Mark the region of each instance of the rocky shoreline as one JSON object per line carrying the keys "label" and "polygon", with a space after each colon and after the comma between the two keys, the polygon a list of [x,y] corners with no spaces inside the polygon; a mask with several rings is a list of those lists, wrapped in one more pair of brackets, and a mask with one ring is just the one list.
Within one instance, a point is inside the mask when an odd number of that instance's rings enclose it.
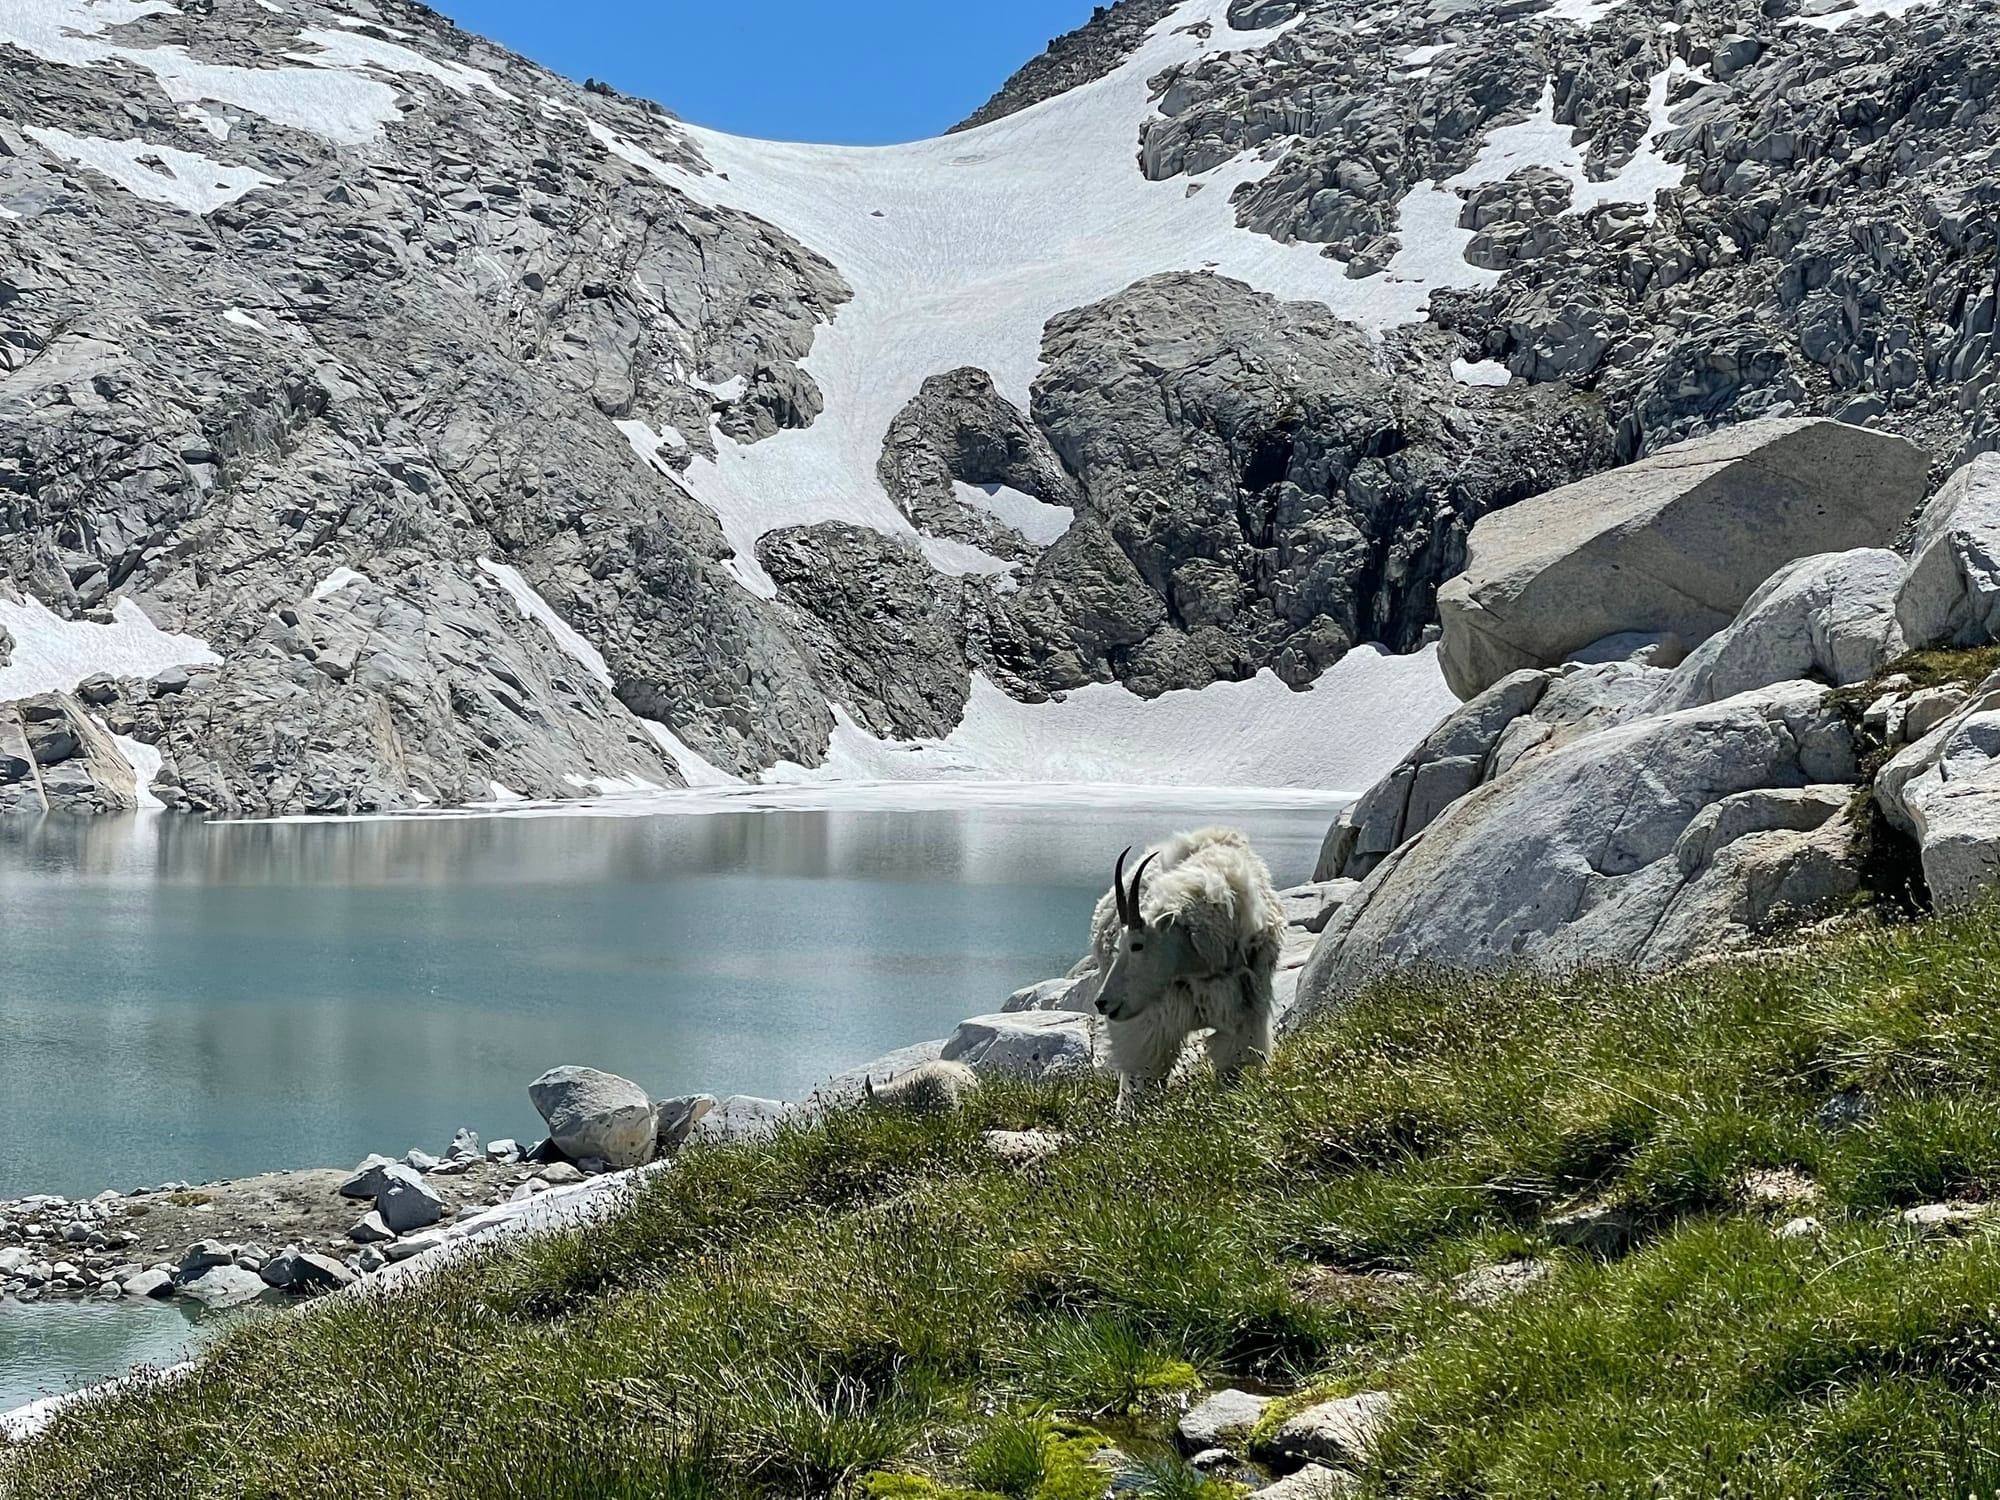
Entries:
{"label": "rocky shoreline", "polygon": [[[438,1155],[416,1147],[397,1156],[371,1155],[350,1169],[305,1168],[202,1183],[178,1181],[75,1198],[42,1193],[0,1202],[0,1302],[135,1301],[181,1298],[214,1309],[283,1298],[308,1298],[364,1283],[382,1271],[461,1240],[502,1232],[521,1220],[523,1206],[552,1192],[586,1197],[664,1162],[692,1141],[745,1141],[860,1101],[869,1083],[879,1087],[933,1059],[961,1060],[979,1074],[1038,1080],[1086,1073],[1103,1067],[1102,1022],[1093,1011],[1095,973],[1086,958],[1067,974],[1018,989],[995,1013],[967,1018],[947,1037],[916,1043],[830,1078],[805,1101],[701,1094],[653,1101],[638,1084],[588,1067],[553,1068],[528,1086],[549,1135],[526,1146],[460,1129]],[[1279,1008],[1288,1010],[1311,945],[1358,883],[1335,879],[1285,890],[1289,938],[1278,978]],[[989,1144],[1010,1157],[1033,1155],[1048,1142],[998,1138]]]}

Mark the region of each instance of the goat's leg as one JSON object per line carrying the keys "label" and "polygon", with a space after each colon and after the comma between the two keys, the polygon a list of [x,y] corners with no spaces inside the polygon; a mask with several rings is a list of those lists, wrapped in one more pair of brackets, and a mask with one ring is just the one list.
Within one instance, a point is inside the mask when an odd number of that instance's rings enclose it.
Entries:
{"label": "goat's leg", "polygon": [[1206,1041],[1206,1047],[1217,1081],[1225,1084],[1235,1081],[1245,1069],[1265,1066],[1275,1052],[1273,1005],[1253,1003],[1247,1014],[1238,1017],[1234,1026],[1213,1030]]}
{"label": "goat's leg", "polygon": [[1135,1115],[1147,1099],[1162,1091],[1179,1057],[1183,1037],[1174,1035],[1170,1029],[1150,1024],[1142,1017],[1129,1022],[1112,1022],[1108,1029],[1111,1060],[1119,1076],[1118,1113],[1125,1119]]}

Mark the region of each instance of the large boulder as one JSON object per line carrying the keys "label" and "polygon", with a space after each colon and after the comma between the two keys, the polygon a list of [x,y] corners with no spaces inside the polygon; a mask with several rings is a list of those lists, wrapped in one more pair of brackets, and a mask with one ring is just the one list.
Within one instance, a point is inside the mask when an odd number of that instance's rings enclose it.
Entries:
{"label": "large boulder", "polygon": [[1901,636],[1911,649],[1943,645],[1970,646],[2000,639],[2000,454],[1987,452],[1957,471],[1925,508],[1914,531],[1911,568],[1896,609]]}
{"label": "large boulder", "polygon": [[1418,835],[1446,809],[1478,785],[1496,778],[1524,760],[1651,712],[1667,673],[1660,668],[1622,659],[1593,665],[1567,664],[1558,670],[1512,673],[1448,717],[1405,761],[1339,816],[1322,845],[1317,873],[1362,879],[1394,849]]}
{"label": "large boulder", "polygon": [[[1381,865],[1328,925],[1300,983],[1300,1015],[1318,1014],[1382,967],[1419,963],[1486,969],[1525,959],[1556,964],[1603,962],[1669,963],[1729,937],[1725,932],[1659,934],[1672,908],[1694,884],[1735,878],[1732,864],[1717,857],[1733,839],[1774,828],[1792,830],[1822,822],[1839,794],[1819,793],[1809,810],[1749,804],[1703,819],[1704,811],[1742,793],[1851,783],[1858,773],[1851,733],[1827,688],[1796,681],[1671,714],[1633,720],[1533,756],[1467,795]],[[1791,903],[1783,890],[1764,890],[1750,906],[1766,912]]]}
{"label": "large boulder", "polygon": [[393,1164],[383,1170],[383,1186],[376,1199],[376,1211],[384,1227],[393,1234],[398,1235],[435,1224],[442,1218],[445,1206],[442,1198],[428,1183],[423,1175],[403,1164]]}
{"label": "large boulder", "polygon": [[1669,633],[1691,647],[1728,625],[1742,605],[1783,563],[1814,552],[1889,544],[1925,494],[1929,456],[1904,439],[1828,420],[1772,419],[1750,422],[1665,450],[1628,467],[1570,484],[1483,517],[1470,535],[1466,571],[1439,590],[1443,671],[1452,690],[1468,700],[1513,671],[1554,666],[1604,638],[1631,632]]}
{"label": "large boulder", "polygon": [[598,1158],[621,1170],[652,1161],[658,1144],[658,1112],[644,1089],[628,1080],[590,1067],[559,1066],[544,1073],[528,1086],[531,1100],[547,1124],[550,1141],[570,1160]]}
{"label": "large boulder", "polygon": [[1919,842],[1923,870],[1933,903],[1942,910],[1965,905],[2000,879],[2000,678],[1990,679],[1959,710],[1892,759],[1875,778],[1876,799],[1887,820]]}
{"label": "large boulder", "polygon": [[232,1264],[209,1268],[196,1277],[182,1282],[180,1292],[212,1309],[232,1307],[253,1301],[265,1292],[267,1286],[258,1273]]}
{"label": "large boulder", "polygon": [[940,1053],[944,1060],[965,1062],[978,1072],[1035,1080],[1086,1073],[1093,1069],[1095,1018],[1068,1011],[1037,1011],[993,1014],[962,1021]]}
{"label": "large boulder", "polygon": [[1902,559],[1887,549],[1867,548],[1800,558],[1782,567],[1751,596],[1732,623],[1708,639],[1672,673],[1659,698],[1660,709],[1692,707],[1786,680],[1807,679],[1843,686],[1868,680],[1898,648],[1896,605],[1908,571]]}
{"label": "large boulder", "polygon": [[1535,707],[1553,675],[1543,671],[1522,671],[1507,675],[1452,713],[1391,772],[1342,813],[1325,839],[1314,879],[1360,878],[1405,840],[1416,835],[1446,807],[1485,780],[1492,753],[1506,727]]}

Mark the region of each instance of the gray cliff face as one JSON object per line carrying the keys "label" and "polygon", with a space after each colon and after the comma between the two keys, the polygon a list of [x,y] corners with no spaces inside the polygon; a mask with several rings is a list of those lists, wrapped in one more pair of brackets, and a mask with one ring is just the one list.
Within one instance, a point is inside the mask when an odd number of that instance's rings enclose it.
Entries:
{"label": "gray cliff face", "polygon": [[[111,28],[93,21],[0,45],[0,598],[31,596],[71,621],[107,620],[120,600],[218,656],[163,694],[140,673],[88,713],[164,757],[153,791],[172,806],[243,813],[362,811],[680,779],[672,736],[731,774],[823,760],[837,707],[885,738],[948,734],[978,672],[1024,700],[1115,680],[1146,696],[1270,670],[1303,687],[1360,641],[1419,645],[1481,515],[1683,439],[1760,414],[1832,414],[1914,437],[1947,468],[2000,442],[1990,390],[1996,287],[1991,188],[2000,51],[1993,0],[1807,26],[1793,6],[1635,0],[1608,9],[1468,3],[1427,12],[1349,0],[1235,0],[1219,23],[1164,0],[1122,0],[1023,69],[968,127],[1107,77],[1162,27],[1206,27],[1207,54],[1150,80],[1155,115],[1131,122],[1132,171],[1196,194],[1249,152],[1233,213],[1248,233],[1323,247],[1333,282],[1393,288],[1405,200],[1458,174],[1463,268],[1421,321],[1375,336],[1314,303],[1284,302],[1190,263],[1049,319],[1026,412],[978,365],[940,367],[881,434],[864,471],[917,534],[895,538],[839,519],[778,527],[745,549],[682,476],[820,421],[829,403],[808,358],[855,296],[843,268],[768,221],[707,202],[701,144],[657,106],[575,86],[403,0],[306,0],[275,13],[250,0],[212,0]],[[1639,202],[1579,203],[1563,150],[1596,182],[1639,171]],[[1517,167],[1479,168],[1496,134],[1547,125]],[[1007,572],[945,576],[937,548],[973,550]],[[1228,50],[1229,28],[1283,27],[1255,50]],[[487,563],[518,572],[540,613],[531,616]],[[1513,377],[1507,386],[1464,383],[1467,361]]]}

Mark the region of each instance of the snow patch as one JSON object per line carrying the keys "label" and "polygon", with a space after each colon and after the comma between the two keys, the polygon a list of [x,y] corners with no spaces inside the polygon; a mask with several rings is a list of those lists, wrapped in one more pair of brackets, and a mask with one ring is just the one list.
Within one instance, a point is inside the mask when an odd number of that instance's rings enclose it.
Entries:
{"label": "snow patch", "polygon": [[1443,682],[1434,647],[1403,657],[1365,646],[1351,652],[1306,690],[1295,692],[1268,670],[1253,678],[1141,699],[1119,684],[1099,684],[1072,691],[1062,702],[1020,703],[978,675],[962,724],[942,740],[887,742],[873,738],[840,711],[825,765],[811,770],[787,762],[765,774],[769,782],[999,780],[1161,786],[1230,786],[1355,791],[1374,783],[1459,702]]}
{"label": "snow patch", "polygon": [[1592,26],[1624,0],[1557,0],[1540,14],[1542,19],[1570,21],[1585,27]]}
{"label": "snow patch", "polygon": [[1452,376],[1460,383],[1471,386],[1506,386],[1512,379],[1512,374],[1505,364],[1495,360],[1469,361],[1455,357],[1451,363]]}
{"label": "snow patch", "polygon": [[243,167],[221,163],[197,154],[139,139],[116,141],[77,135],[55,127],[29,126],[24,131],[53,155],[97,171],[136,196],[200,216],[237,200],[260,187],[277,185],[277,180]]}
{"label": "snow patch", "polygon": [[11,663],[0,667],[0,702],[46,693],[71,691],[85,679],[103,672],[117,678],[147,678],[170,667],[215,664],[221,660],[205,642],[194,636],[161,631],[135,602],[121,598],[114,606],[112,624],[64,620],[31,595],[18,604],[0,596],[0,625],[14,640]]}
{"label": "snow patch", "polygon": [[336,16],[331,19],[335,25],[353,29],[371,28],[399,40],[410,40],[414,38],[414,33],[377,21],[355,16]]}
{"label": "snow patch", "polygon": [[1503,181],[1524,167],[1537,164],[1566,176],[1574,187],[1568,213],[1577,214],[1613,201],[1643,205],[1648,222],[1654,217],[1657,191],[1680,184],[1683,169],[1660,156],[1657,140],[1669,127],[1667,93],[1673,65],[1653,78],[1648,95],[1649,128],[1632,157],[1611,179],[1593,182],[1585,173],[1584,156],[1588,143],[1576,143],[1574,128],[1555,121],[1553,80],[1547,81],[1530,118],[1489,132],[1473,165],[1442,184],[1419,182],[1400,204],[1398,233],[1403,247],[1389,264],[1388,275],[1427,284],[1473,288],[1496,285],[1501,273],[1467,263],[1464,253],[1475,233],[1458,225],[1465,203],[1456,190]]}
{"label": "snow patch", "polygon": [[526,800],[519,794],[495,780],[488,780],[489,805],[500,805],[522,802]]}
{"label": "snow patch", "polygon": [[1827,31],[1835,30],[1854,20],[1876,16],[1898,16],[1925,0],[1859,0],[1849,7],[1825,15],[1793,17],[1793,23]]}
{"label": "snow patch", "polygon": [[1449,42],[1414,47],[1405,52],[1399,62],[1399,67],[1414,68],[1427,66],[1456,44]]}
{"label": "snow patch", "polygon": [[107,728],[107,733],[133,773],[137,808],[142,811],[163,809],[165,804],[151,789],[163,766],[164,756],[158,748],[129,737],[110,733]]}
{"label": "snow patch", "polygon": [[314,588],[310,596],[313,601],[320,601],[351,585],[368,581],[364,575],[349,567],[342,566],[334,569]]}
{"label": "snow patch", "polygon": [[230,117],[198,105],[193,105],[183,108],[183,114],[219,141],[228,141],[234,122]]}
{"label": "snow patch", "polygon": [[463,96],[481,89],[501,101],[516,102],[515,97],[482,70],[452,61],[440,62],[394,42],[351,32],[308,28],[300,32],[298,39],[320,49],[312,54],[284,53],[291,60],[317,68],[334,68],[359,72],[373,68],[401,75],[416,75],[430,78]]}
{"label": "snow patch", "polygon": [[663,475],[671,474],[670,466],[660,456],[660,449],[664,446],[686,448],[685,438],[671,423],[663,432],[657,432],[646,422],[635,419],[615,420],[614,424],[624,436],[636,455],[651,468]]}
{"label": "snow patch", "polygon": [[970,544],[918,533],[916,540],[919,550],[936,571],[948,577],[978,576],[995,577],[1012,574],[1017,565]]}
{"label": "snow patch", "polygon": [[462,93],[478,86],[501,98],[510,97],[483,72],[455,63],[437,63],[408,49],[343,32],[306,30],[299,40],[322,43],[318,53],[291,57],[307,66],[295,68],[256,68],[208,63],[191,57],[182,47],[132,47],[107,40],[105,33],[147,16],[178,13],[162,0],[5,0],[0,5],[0,39],[59,66],[86,67],[122,62],[153,74],[166,96],[177,105],[215,102],[345,145],[368,143],[399,118],[397,90],[364,72],[368,69],[429,76]]}
{"label": "snow patch", "polygon": [[230,308],[222,314],[223,320],[234,325],[268,335],[271,330],[253,316],[239,308]]}
{"label": "snow patch", "polygon": [[975,485],[955,480],[954,491],[963,503],[988,513],[1017,532],[1027,541],[1038,546],[1049,546],[1067,532],[1074,520],[1073,508],[1048,503],[1024,492],[1001,484]]}
{"label": "snow patch", "polygon": [[675,764],[682,778],[689,787],[714,787],[740,785],[739,779],[718,767],[688,746],[666,725],[658,721],[641,718],[640,723]]}
{"label": "snow patch", "polygon": [[613,683],[612,674],[600,652],[568,624],[514,568],[482,557],[477,560],[480,568],[500,583],[524,615],[540,624],[563,651],[587,670],[595,680],[608,689]]}
{"label": "snow patch", "polygon": [[[1650,81],[1647,102],[1648,128],[1630,159],[1613,177],[1602,181],[1583,181],[1580,160],[1573,179],[1579,183],[1568,213],[1579,214],[1606,202],[1643,204],[1647,223],[1655,218],[1657,192],[1680,186],[1686,174],[1682,165],[1668,161],[1658,150],[1658,141],[1671,127],[1668,87],[1673,76],[1685,66],[1676,58]],[[1545,91],[1553,109],[1553,84]]]}

